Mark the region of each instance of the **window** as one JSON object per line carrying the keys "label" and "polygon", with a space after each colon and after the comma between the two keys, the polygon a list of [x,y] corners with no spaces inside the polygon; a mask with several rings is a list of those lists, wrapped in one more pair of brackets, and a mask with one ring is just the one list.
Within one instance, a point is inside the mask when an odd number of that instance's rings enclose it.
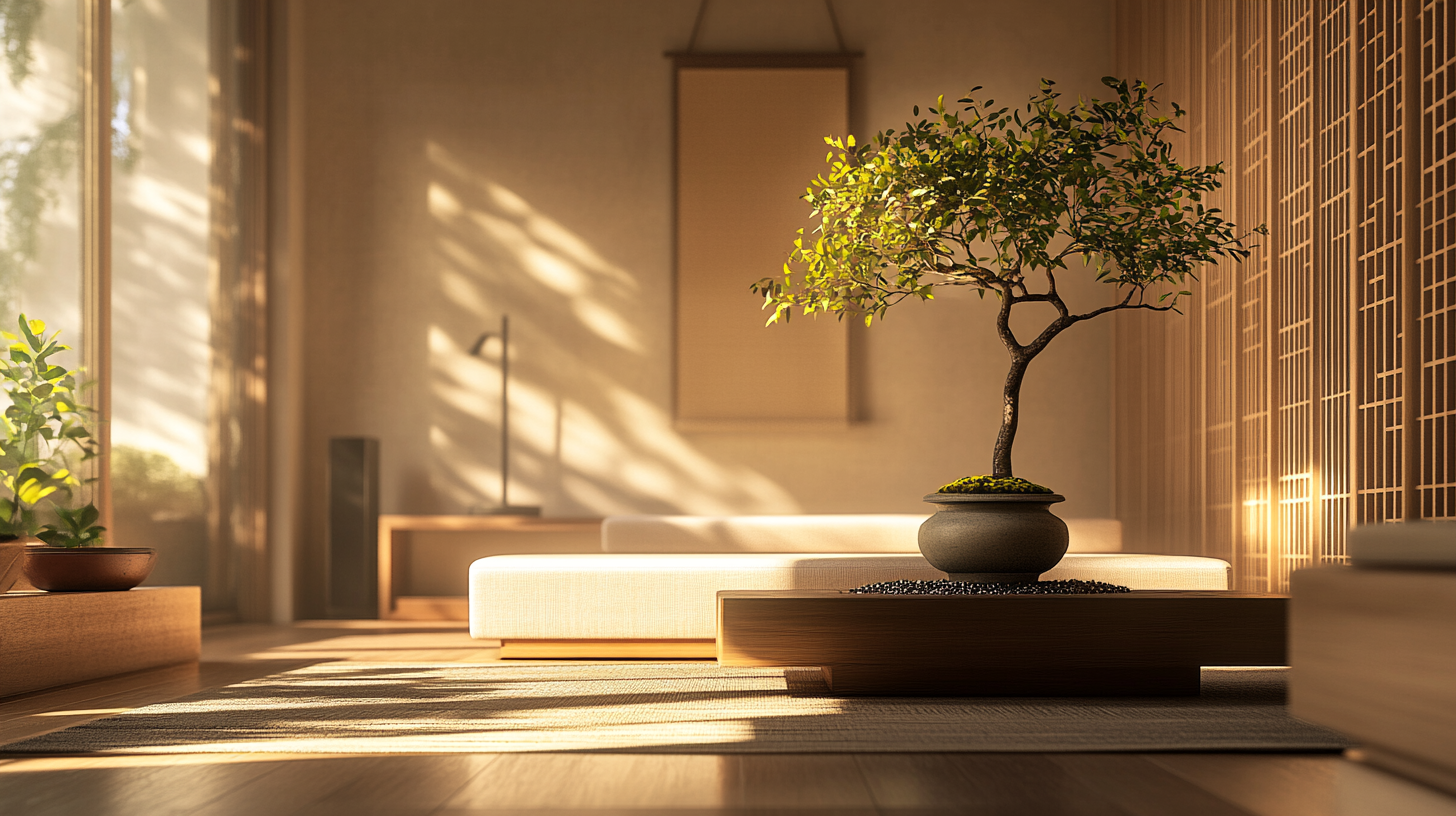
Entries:
{"label": "window", "polygon": [[262,459],[242,454],[260,428],[242,407],[255,395],[261,294],[241,295],[262,274],[251,241],[262,233],[258,219],[239,217],[239,202],[261,184],[261,61],[265,4],[244,0],[0,0],[0,36],[5,62],[0,78],[0,290],[7,327],[20,311],[60,329],[94,384],[90,395],[105,450],[87,497],[103,508],[111,544],[156,547],[162,555],[150,583],[202,585],[204,609],[214,617],[263,617],[257,493],[238,488]]}

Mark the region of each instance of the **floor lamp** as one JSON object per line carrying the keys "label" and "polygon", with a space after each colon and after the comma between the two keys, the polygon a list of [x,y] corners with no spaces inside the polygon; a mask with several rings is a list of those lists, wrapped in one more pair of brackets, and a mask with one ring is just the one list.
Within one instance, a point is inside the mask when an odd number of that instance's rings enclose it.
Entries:
{"label": "floor lamp", "polygon": [[492,338],[499,337],[501,344],[501,391],[500,430],[501,434],[500,451],[501,458],[500,471],[501,476],[500,503],[497,507],[474,507],[470,512],[481,514],[539,516],[542,508],[535,506],[511,506],[508,498],[509,476],[509,446],[510,442],[509,423],[509,358],[510,348],[508,315],[502,315],[500,333],[486,332],[481,334],[469,351],[472,356],[483,357],[485,344]]}

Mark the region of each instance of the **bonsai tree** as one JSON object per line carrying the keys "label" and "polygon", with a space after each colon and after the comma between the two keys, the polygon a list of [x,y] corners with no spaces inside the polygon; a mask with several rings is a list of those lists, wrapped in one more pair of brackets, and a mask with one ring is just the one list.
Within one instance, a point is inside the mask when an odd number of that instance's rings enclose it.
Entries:
{"label": "bonsai tree", "polygon": [[[71,509],[57,499],[70,499],[73,488],[82,484],[70,460],[75,455],[81,463],[97,455],[97,444],[85,424],[87,409],[78,404],[75,374],[50,358],[70,348],[58,342],[59,331],[47,336],[45,322],[20,316],[18,333],[0,332],[10,345],[0,359],[0,381],[10,404],[4,411],[4,433],[0,443],[0,482],[5,494],[0,496],[0,536],[37,536],[55,546],[79,546],[99,544],[102,528],[95,525],[98,515],[93,505]],[[43,500],[55,505],[60,526],[40,524],[36,510]]]}
{"label": "bonsai tree", "polygon": [[[999,299],[995,328],[1010,357],[1001,426],[993,452],[992,477],[1013,478],[1012,449],[1018,425],[1020,389],[1029,364],[1057,337],[1074,325],[1119,310],[1174,311],[1198,265],[1250,254],[1235,226],[1202,203],[1202,195],[1219,188],[1222,165],[1186,168],[1177,162],[1167,138],[1185,112],[1173,104],[1173,117],[1160,116],[1148,85],[1107,77],[1102,81],[1115,95],[1110,101],[1080,100],[1064,110],[1049,79],[1022,110],[996,109],[994,101],[963,97],[959,113],[947,108],[942,96],[923,120],[879,133],[870,144],[830,137],[829,172],[815,181],[805,197],[821,222],[812,241],[800,233],[781,278],[765,278],[752,286],[773,313],[767,323],[787,321],[795,311],[862,317],[868,325],[904,298],[933,299],[937,286],[967,287]],[[1109,303],[1083,312],[1073,311],[1058,289],[1058,275],[1085,273],[1115,289]],[[1058,315],[1035,337],[1024,340],[1012,332],[1012,309],[1026,303],[1049,303]]]}

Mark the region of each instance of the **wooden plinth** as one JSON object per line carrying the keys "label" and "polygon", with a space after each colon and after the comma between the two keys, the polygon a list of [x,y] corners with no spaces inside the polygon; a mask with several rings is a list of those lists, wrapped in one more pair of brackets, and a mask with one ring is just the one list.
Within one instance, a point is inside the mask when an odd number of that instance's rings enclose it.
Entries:
{"label": "wooden plinth", "polygon": [[1287,597],[1236,592],[1136,592],[1124,594],[1061,596],[891,596],[807,591],[719,591],[718,660],[724,666],[819,666],[835,693],[890,695],[1103,696],[1197,694],[1200,666],[1285,665]]}
{"label": "wooden plinth", "polygon": [[1296,716],[1339,730],[1362,744],[1362,755],[1370,763],[1456,794],[1456,569],[1371,569],[1344,567],[1323,567],[1296,571],[1292,578],[1290,711]]}
{"label": "wooden plinth", "polygon": [[200,591],[198,587],[148,587],[119,592],[72,593],[18,592],[0,593],[0,697],[150,668],[197,660],[200,655]]}

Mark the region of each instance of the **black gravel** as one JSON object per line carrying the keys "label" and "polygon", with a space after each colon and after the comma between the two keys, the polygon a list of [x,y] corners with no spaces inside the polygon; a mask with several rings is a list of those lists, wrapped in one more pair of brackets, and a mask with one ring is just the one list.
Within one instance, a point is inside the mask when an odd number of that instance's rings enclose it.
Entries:
{"label": "black gravel", "polygon": [[927,595],[1059,595],[1129,593],[1131,588],[1095,581],[1071,580],[1042,581],[1023,583],[983,583],[946,580],[927,581],[917,580],[899,580],[869,584],[849,591],[855,594]]}

